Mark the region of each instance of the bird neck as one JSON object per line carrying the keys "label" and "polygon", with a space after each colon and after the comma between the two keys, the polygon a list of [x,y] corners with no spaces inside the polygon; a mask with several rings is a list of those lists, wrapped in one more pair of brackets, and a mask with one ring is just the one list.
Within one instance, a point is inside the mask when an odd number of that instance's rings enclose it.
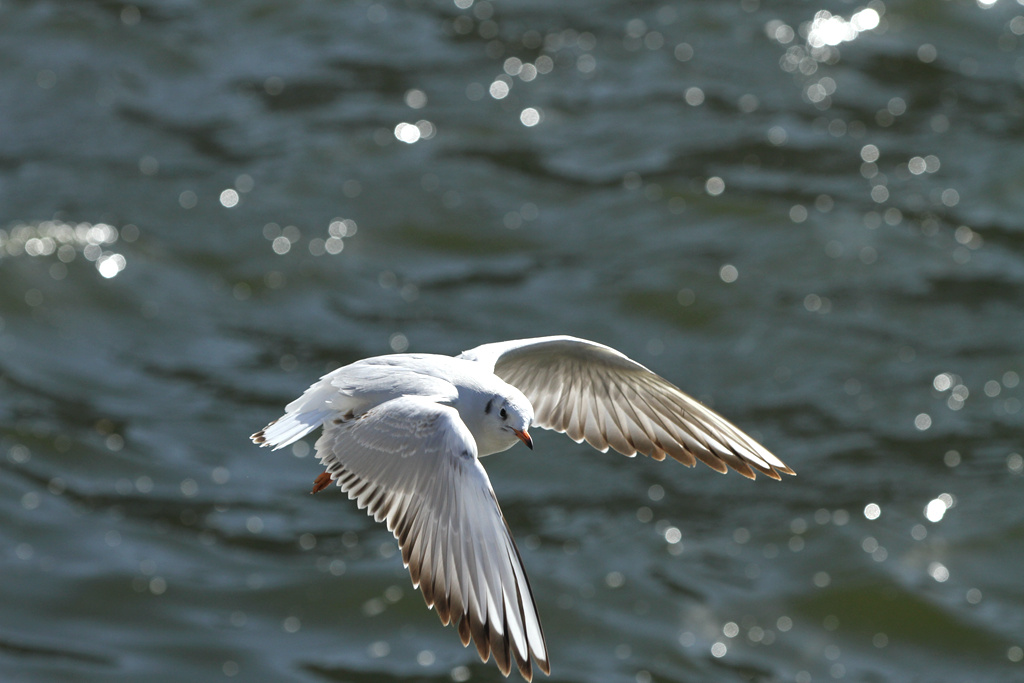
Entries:
{"label": "bird neck", "polygon": [[[513,446],[518,440],[512,432],[500,428],[494,414],[501,406],[501,399],[495,398],[493,393],[488,392],[468,391],[461,394],[454,407],[459,411],[461,418],[476,441],[478,456],[480,457],[507,450]],[[490,412],[486,411],[487,403],[493,400]]]}

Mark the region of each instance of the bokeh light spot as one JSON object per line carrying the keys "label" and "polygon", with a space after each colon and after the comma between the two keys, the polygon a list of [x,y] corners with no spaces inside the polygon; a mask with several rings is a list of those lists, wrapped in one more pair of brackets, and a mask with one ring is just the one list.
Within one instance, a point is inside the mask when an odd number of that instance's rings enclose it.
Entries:
{"label": "bokeh light spot", "polygon": [[769,143],[775,146],[781,146],[785,144],[788,138],[788,135],[785,129],[780,126],[774,126],[769,129],[767,136]]}
{"label": "bokeh light spot", "polygon": [[705,184],[705,188],[707,193],[712,196],[719,196],[725,191],[725,181],[721,178],[716,176],[708,179]]}
{"label": "bokeh light spot", "polygon": [[239,193],[234,189],[229,188],[224,190],[220,193],[219,200],[222,205],[227,208],[233,208],[239,203]]}
{"label": "bokeh light spot", "polygon": [[926,505],[924,512],[925,517],[931,522],[936,523],[942,520],[947,510],[947,503],[940,498],[935,498]]}
{"label": "bokeh light spot", "polygon": [[702,89],[698,87],[690,87],[685,91],[684,96],[685,101],[691,106],[699,106],[705,101],[705,95]]}
{"label": "bokeh light spot", "polygon": [[421,132],[417,126],[406,122],[402,122],[397,125],[394,130],[395,138],[408,144],[412,144],[420,140],[422,136]]}
{"label": "bokeh light spot", "polygon": [[413,109],[422,109],[427,103],[427,97],[423,90],[415,89],[410,89],[405,93],[404,100],[407,106]]}
{"label": "bokeh light spot", "polygon": [[502,80],[494,80],[489,87],[488,91],[492,98],[499,100],[504,99],[509,93],[510,89],[510,85],[506,82]]}
{"label": "bokeh light spot", "polygon": [[523,109],[520,115],[520,120],[523,125],[527,127],[532,127],[537,125],[541,120],[541,113],[538,109],[530,107],[530,108]]}

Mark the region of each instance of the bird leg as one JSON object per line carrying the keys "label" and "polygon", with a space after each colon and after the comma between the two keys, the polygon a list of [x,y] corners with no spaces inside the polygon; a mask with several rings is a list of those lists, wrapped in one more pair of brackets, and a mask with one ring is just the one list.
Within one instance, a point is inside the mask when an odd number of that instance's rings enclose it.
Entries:
{"label": "bird leg", "polygon": [[314,486],[310,494],[315,494],[327,487],[333,481],[328,471],[325,471],[318,476],[314,482]]}

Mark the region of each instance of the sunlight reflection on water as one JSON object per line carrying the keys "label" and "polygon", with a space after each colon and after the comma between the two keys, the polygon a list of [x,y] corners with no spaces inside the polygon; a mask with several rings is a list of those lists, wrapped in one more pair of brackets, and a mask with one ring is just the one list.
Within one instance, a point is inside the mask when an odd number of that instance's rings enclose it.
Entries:
{"label": "sunlight reflection on water", "polygon": [[245,2],[160,15],[152,7],[75,5],[76,40],[66,41],[67,7],[54,5],[51,19],[8,2],[1,9],[25,63],[0,75],[25,109],[11,108],[0,173],[15,213],[0,232],[0,428],[5,610],[18,621],[0,640],[55,655],[5,655],[0,665],[114,675],[132,665],[145,675],[271,681],[291,677],[472,679],[493,675],[422,607],[389,537],[340,499],[307,497],[312,442],[297,442],[285,458],[247,452],[245,435],[316,375],[349,359],[391,351],[452,351],[495,338],[570,330],[612,343],[708,396],[803,465],[792,485],[773,488],[603,457],[551,440],[547,457],[487,463],[536,585],[559,677],[625,682],[688,678],[732,683],[756,675],[783,680],[1013,679],[1024,656],[1012,624],[1021,607],[1018,531],[1024,462],[1016,436],[1020,413],[1020,162],[1011,143],[1020,125],[1023,21],[1019,2],[936,3],[922,22],[920,3],[888,1],[836,9],[759,2],[516,8],[488,1],[275,5]]}
{"label": "sunlight reflection on water", "polygon": [[127,261],[124,255],[109,248],[120,240],[127,243],[135,242],[139,234],[138,228],[131,224],[119,228],[103,223],[69,223],[55,220],[27,223],[17,223],[6,229],[0,229],[0,258],[24,255],[35,257],[56,257],[56,262],[50,267],[50,274],[55,279],[62,279],[68,275],[65,264],[73,262],[79,254],[94,265],[104,278],[114,278],[126,267]]}

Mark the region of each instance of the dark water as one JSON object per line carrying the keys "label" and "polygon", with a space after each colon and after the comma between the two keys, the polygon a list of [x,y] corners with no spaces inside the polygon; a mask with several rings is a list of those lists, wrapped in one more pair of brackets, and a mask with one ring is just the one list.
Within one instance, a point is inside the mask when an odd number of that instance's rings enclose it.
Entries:
{"label": "dark water", "polygon": [[451,353],[491,340],[572,333],[616,346],[726,413],[800,473],[779,483],[597,453],[554,434],[485,462],[532,578],[558,681],[1018,681],[1024,679],[1024,500],[1022,421],[1024,342],[1024,7],[1013,1],[787,2],[432,2],[97,2],[5,0],[0,6],[0,673],[2,681],[295,681],[500,680],[421,604],[387,534],[335,492],[307,495],[318,468],[303,444],[286,454],[256,450],[246,439],[327,368],[394,348]]}

